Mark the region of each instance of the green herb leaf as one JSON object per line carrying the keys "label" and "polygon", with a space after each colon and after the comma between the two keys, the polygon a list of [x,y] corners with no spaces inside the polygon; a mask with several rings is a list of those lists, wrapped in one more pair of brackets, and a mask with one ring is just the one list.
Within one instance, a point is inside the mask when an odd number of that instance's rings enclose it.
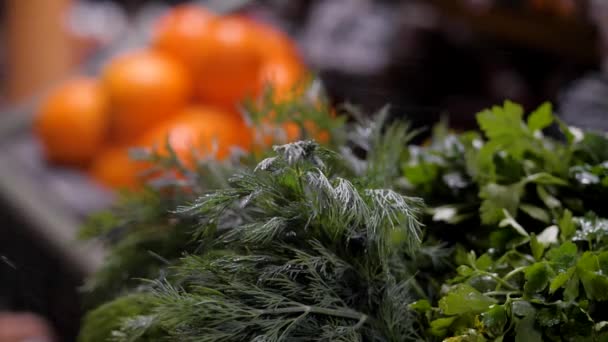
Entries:
{"label": "green herb leaf", "polygon": [[608,299],[608,277],[601,272],[601,267],[599,259],[597,255],[590,252],[585,252],[578,261],[577,266],[577,271],[588,298],[592,300],[604,301]]}
{"label": "green herb leaf", "polygon": [[562,322],[562,318],[561,311],[554,307],[552,308],[543,308],[539,310],[536,316],[536,319],[539,324],[544,327],[552,327],[557,325]]}
{"label": "green herb leaf", "polygon": [[545,102],[538,108],[533,112],[529,116],[527,121],[528,127],[531,131],[541,130],[549,126],[553,121],[552,107],[550,103]]}
{"label": "green herb leaf", "polygon": [[481,321],[485,329],[489,332],[491,336],[501,336],[508,321],[507,316],[507,311],[503,305],[493,305],[489,310],[481,314]]}
{"label": "green herb leaf", "polygon": [[476,268],[480,270],[486,271],[490,268],[493,263],[492,257],[489,254],[485,253],[478,258],[477,259],[475,263]]}
{"label": "green herb leaf", "polygon": [[561,202],[555,197],[548,192],[545,186],[541,185],[537,185],[536,190],[537,188],[537,193],[539,197],[547,207],[547,208],[552,209],[556,209],[561,207]]}
{"label": "green herb leaf", "polygon": [[565,272],[561,272],[556,275],[553,279],[550,284],[549,293],[552,294],[559,289],[565,286],[568,281],[572,278],[576,271],[576,267],[571,267]]}
{"label": "green herb leaf", "polygon": [[543,244],[539,243],[534,233],[532,233],[530,237],[530,246],[533,257],[538,261],[541,259],[545,249],[545,247]]}
{"label": "green herb leaf", "polygon": [[529,295],[543,291],[549,283],[550,279],[552,275],[552,271],[545,262],[538,262],[527,267],[525,271],[525,276],[526,282],[524,288],[525,293]]}
{"label": "green herb leaf", "polygon": [[537,220],[545,223],[549,223],[551,219],[548,212],[545,210],[537,206],[525,203],[521,203],[523,204],[520,204],[519,208],[531,217]]}
{"label": "green herb leaf", "polygon": [[545,172],[541,172],[528,176],[521,180],[521,183],[525,184],[532,183],[546,185],[555,185],[566,186],[568,183],[564,180]]}
{"label": "green herb leaf", "polygon": [[447,295],[440,299],[439,303],[439,307],[445,315],[460,315],[468,313],[480,313],[488,309],[489,306],[496,303],[496,300],[490,297],[484,295],[480,292],[467,284],[460,284],[453,287]]}
{"label": "green herb leaf", "polygon": [[536,311],[532,305],[527,301],[523,300],[517,300],[512,303],[511,309],[514,315],[521,317],[530,316],[528,315],[533,315]]}
{"label": "green herb leaf", "polygon": [[418,312],[423,313],[430,310],[432,308],[428,300],[424,299],[422,299],[408,305],[409,308]]}
{"label": "green herb leaf", "polygon": [[572,145],[575,141],[575,137],[570,128],[565,122],[558,118],[554,118],[554,120],[558,123],[560,130],[564,135],[566,139],[568,145]]}
{"label": "green herb leaf", "polygon": [[439,318],[430,322],[430,332],[433,336],[442,337],[446,335],[448,331],[449,328],[457,318],[456,316],[452,317]]}
{"label": "green herb leaf", "polygon": [[560,246],[552,249],[547,252],[546,257],[550,261],[553,268],[558,272],[564,272],[568,269],[575,264],[577,257],[577,247],[574,243],[570,242],[565,242]]}
{"label": "green herb leaf", "polygon": [[542,336],[540,332],[536,330],[535,325],[535,314],[530,314],[519,320],[516,325],[515,332],[515,342],[542,342]]}
{"label": "green herb leaf", "polygon": [[509,186],[505,186],[493,183],[491,183],[484,186],[478,194],[483,201],[480,208],[482,223],[487,224],[495,224],[501,221],[504,217],[503,210],[505,210],[512,215],[516,215],[517,209],[523,192],[523,188],[520,183],[513,184]]}
{"label": "green herb leaf", "polygon": [[460,265],[457,269],[457,273],[462,276],[466,276],[465,277],[470,275],[473,273],[473,269],[472,269],[468,266],[464,265]]}
{"label": "green herb leaf", "polygon": [[405,178],[414,185],[422,185],[434,181],[437,177],[439,170],[434,164],[422,162],[417,164],[409,165],[404,166],[403,170]]}
{"label": "green herb leaf", "polygon": [[[521,235],[527,238],[529,235],[527,231],[514,219],[506,209],[503,209],[503,214],[505,218],[499,223],[499,227],[505,227],[509,226],[511,227]],[[527,240],[524,242],[523,243],[527,242]]]}
{"label": "green herb leaf", "polygon": [[578,298],[579,294],[579,290],[580,284],[579,277],[577,273],[574,273],[570,280],[568,282],[565,288],[564,293],[564,300],[567,302],[572,302],[576,300]]}
{"label": "green herb leaf", "polygon": [[575,232],[576,232],[576,228],[575,224],[573,220],[573,216],[571,211],[565,208],[563,215],[559,220],[559,224],[561,235],[561,239],[564,241],[571,239]]}
{"label": "green herb leaf", "polygon": [[478,114],[477,119],[479,126],[489,139],[499,145],[505,148],[517,158],[521,157],[527,144],[520,139],[524,128],[522,121],[523,113],[523,107],[506,100],[503,107],[495,106]]}

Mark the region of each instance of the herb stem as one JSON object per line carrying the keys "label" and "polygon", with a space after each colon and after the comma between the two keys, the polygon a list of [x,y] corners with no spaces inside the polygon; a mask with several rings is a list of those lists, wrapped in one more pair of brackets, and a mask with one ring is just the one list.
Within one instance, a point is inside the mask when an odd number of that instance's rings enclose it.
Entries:
{"label": "herb stem", "polygon": [[522,294],[518,291],[490,291],[483,294],[490,296],[505,296],[518,295]]}
{"label": "herb stem", "polygon": [[510,290],[516,291],[517,289],[507,282],[501,278],[494,274],[489,272],[484,271],[480,271],[480,274],[486,275],[492,278],[498,282],[497,286],[495,290],[499,290],[501,285],[509,289]]}
{"label": "herb stem", "polygon": [[520,272],[524,271],[525,270],[527,266],[521,266],[514,269],[510,272],[506,274],[503,278],[505,281],[509,279],[513,276]]}
{"label": "herb stem", "polygon": [[295,313],[305,313],[303,314],[313,313],[322,315],[338,317],[356,320],[358,321],[354,328],[358,328],[362,326],[369,317],[365,314],[350,310],[344,310],[324,308],[315,306],[302,305],[302,306],[289,307],[285,308],[274,309],[260,310],[260,314],[265,315],[273,315]]}
{"label": "herb stem", "polygon": [[507,280],[509,279],[520,272],[524,271],[526,268],[526,266],[521,266],[514,269],[508,273],[502,278],[494,277],[498,282],[496,286],[495,291],[499,291],[501,289],[501,285],[507,287],[511,290],[517,290],[513,286],[508,283]]}

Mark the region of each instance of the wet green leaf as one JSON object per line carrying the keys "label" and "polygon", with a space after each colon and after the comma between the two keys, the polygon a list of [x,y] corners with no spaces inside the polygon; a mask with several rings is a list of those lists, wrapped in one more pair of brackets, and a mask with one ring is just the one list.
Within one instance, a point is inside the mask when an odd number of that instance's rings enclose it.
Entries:
{"label": "wet green leaf", "polygon": [[545,327],[551,327],[559,324],[562,322],[562,318],[561,311],[554,307],[549,308],[543,308],[538,311],[536,317],[538,324]]}
{"label": "wet green leaf", "polygon": [[531,314],[526,316],[522,319],[517,322],[515,330],[515,342],[542,342],[542,336],[540,332],[536,330],[535,325],[535,314]]}
{"label": "wet green leaf", "polygon": [[507,186],[491,183],[482,188],[479,194],[480,197],[483,201],[480,207],[481,219],[484,224],[495,224],[504,218],[503,210],[505,210],[512,215],[516,214],[523,191],[523,187],[518,183]]}
{"label": "wet green leaf", "polygon": [[505,218],[499,223],[499,227],[506,227],[510,226],[511,227],[521,235],[526,238],[525,242],[529,241],[527,240],[529,236],[528,232],[518,223],[506,209],[503,209],[503,214]]}
{"label": "wet green leaf", "polygon": [[550,281],[552,275],[552,271],[545,262],[538,262],[531,265],[525,270],[525,277],[526,281],[524,287],[524,292],[527,294],[532,294],[537,293],[542,291],[546,288]]}
{"label": "wet green leaf", "polygon": [[420,164],[408,165],[404,166],[403,170],[404,174],[408,181],[414,185],[421,185],[426,184],[435,180],[437,176],[439,171],[437,167],[433,164],[427,163],[418,163]]}
{"label": "wet green leaf", "polygon": [[431,310],[431,306],[428,300],[424,299],[422,299],[408,305],[410,309],[422,313]]}
{"label": "wet green leaf", "polygon": [[439,307],[445,315],[459,315],[467,313],[480,313],[488,309],[489,306],[496,303],[496,300],[490,297],[484,295],[474,288],[467,284],[460,284],[452,288],[447,295],[439,300]]}
{"label": "wet green leaf", "polygon": [[601,272],[599,257],[591,252],[585,252],[578,261],[577,266],[577,273],[589,299],[594,300],[603,301],[608,300],[608,277]]}
{"label": "wet green leaf", "polygon": [[484,270],[485,271],[489,269],[493,263],[493,261],[490,255],[486,253],[485,253],[478,258],[475,263],[476,268],[480,270]]}
{"label": "wet green leaf", "polygon": [[565,272],[561,272],[556,275],[553,279],[550,284],[549,293],[551,294],[558,290],[559,289],[565,286],[567,282],[571,279],[576,271],[576,267],[571,267]]}
{"label": "wet green leaf", "polygon": [[513,313],[514,314],[521,317],[527,316],[535,313],[535,310],[533,306],[527,301],[521,300],[519,300],[512,303],[511,309]]}
{"label": "wet green leaf", "polygon": [[536,235],[532,232],[530,239],[530,248],[533,256],[537,261],[541,259],[545,249],[544,245],[538,242]]}
{"label": "wet green leaf", "polygon": [[472,270],[469,266],[463,265],[462,265],[457,268],[457,273],[462,276],[466,276],[464,277],[471,275],[473,272],[473,268]]}
{"label": "wet green leaf", "polygon": [[577,248],[575,244],[571,242],[566,242],[559,246],[560,247],[553,248],[546,253],[546,257],[550,262],[553,268],[558,272],[563,272],[575,264],[577,257]]}
{"label": "wet green leaf", "polygon": [[481,321],[485,329],[489,332],[491,336],[499,336],[503,334],[503,331],[508,321],[506,309],[503,305],[494,305],[487,311],[481,314]]}
{"label": "wet green leaf", "polygon": [[564,292],[564,300],[568,302],[570,302],[574,301],[578,298],[579,294],[579,289],[580,285],[578,273],[574,273],[572,277],[567,283]]}
{"label": "wet green leaf", "polygon": [[522,203],[519,208],[531,217],[537,220],[545,223],[549,223],[551,219],[548,212],[540,207],[524,203]]}
{"label": "wet green leaf", "polygon": [[476,330],[472,329],[468,329],[465,333],[459,336],[451,337],[444,340],[443,342],[486,342],[487,340],[481,333]]}
{"label": "wet green leaf", "polygon": [[573,216],[571,211],[565,208],[563,215],[559,220],[559,224],[561,235],[562,240],[566,241],[572,238],[576,230],[575,224],[573,220]]}
{"label": "wet green leaf", "polygon": [[441,318],[434,320],[430,322],[430,333],[435,336],[442,337],[446,335],[448,331],[449,328],[456,319],[457,317],[455,316],[453,317],[449,317]]}
{"label": "wet green leaf", "polygon": [[547,207],[547,208],[552,209],[560,208],[561,206],[561,202],[547,191],[545,186],[541,185],[537,185],[537,193],[539,197]]}

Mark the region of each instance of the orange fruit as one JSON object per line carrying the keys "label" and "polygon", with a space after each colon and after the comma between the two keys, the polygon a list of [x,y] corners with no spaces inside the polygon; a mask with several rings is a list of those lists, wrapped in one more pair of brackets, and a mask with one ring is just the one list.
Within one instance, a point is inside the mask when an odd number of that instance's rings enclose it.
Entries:
{"label": "orange fruit", "polygon": [[102,145],[106,136],[108,125],[108,107],[106,97],[100,85],[95,79],[80,77],[68,81],[53,90],[43,102],[39,110],[35,123],[35,131],[42,144],[44,154],[49,161],[75,165],[82,165],[89,162]]}
{"label": "orange fruit", "polygon": [[273,123],[269,120],[262,120],[262,124],[258,127],[259,131],[255,132],[256,136],[256,144],[260,144],[258,147],[263,149],[275,144],[282,144],[298,140],[300,133],[300,127],[295,123],[291,122],[277,123]]}
{"label": "orange fruit", "polygon": [[140,187],[141,181],[139,174],[144,168],[143,163],[130,159],[127,147],[108,147],[101,152],[94,160],[90,169],[90,173],[93,178],[100,183],[111,188],[122,188],[134,190]]}
{"label": "orange fruit", "polygon": [[263,88],[269,86],[272,88],[274,100],[280,102],[289,100],[297,96],[301,96],[304,91],[304,83],[306,76],[306,68],[298,59],[293,56],[285,55],[278,55],[265,62],[258,77],[258,88]]}
{"label": "orange fruit", "polygon": [[250,21],[233,16],[216,20],[210,23],[210,32],[209,39],[203,48],[208,49],[209,53],[201,63],[197,80],[197,89],[199,97],[205,102],[225,107],[230,107],[249,96],[253,96],[257,93],[259,72],[263,59],[257,48],[257,35],[255,35]]}
{"label": "orange fruit", "polygon": [[190,107],[185,109],[172,120],[160,125],[144,135],[137,145],[156,149],[161,155],[167,153],[167,143],[186,166],[192,167],[195,157],[203,157],[214,151],[217,159],[224,159],[229,155],[231,148],[238,147],[246,151],[251,148],[251,132],[241,117],[236,113],[208,107]]}
{"label": "orange fruit", "polygon": [[190,98],[191,90],[191,83],[183,66],[171,58],[163,54],[152,51],[138,51],[123,55],[112,60],[103,72],[102,79],[112,108],[111,123],[112,137],[119,141],[129,141],[147,129],[164,120],[182,108]]}
{"label": "orange fruit", "polygon": [[156,25],[152,44],[154,48],[167,54],[175,58],[185,65],[189,72],[195,74],[199,74],[199,65],[204,61],[205,57],[209,52],[206,43],[209,39],[210,32],[209,25],[216,17],[213,13],[203,7],[192,4],[183,4],[173,8],[158,21]]}
{"label": "orange fruit", "polygon": [[277,57],[284,56],[297,59],[300,59],[300,55],[297,46],[289,36],[280,30],[272,26],[259,22],[247,19],[250,20],[253,32],[257,37],[257,48],[260,54],[264,56],[265,59],[271,59]]}
{"label": "orange fruit", "polygon": [[[285,122],[281,124],[274,123],[270,123],[269,120],[264,120],[261,126],[262,131],[257,136],[258,142],[261,148],[266,148],[274,144],[282,144],[297,141],[303,138],[301,132],[300,126],[294,122]],[[327,144],[330,140],[329,132],[319,129],[315,123],[311,121],[306,121],[303,125],[308,137],[312,135],[313,139],[320,143]]]}

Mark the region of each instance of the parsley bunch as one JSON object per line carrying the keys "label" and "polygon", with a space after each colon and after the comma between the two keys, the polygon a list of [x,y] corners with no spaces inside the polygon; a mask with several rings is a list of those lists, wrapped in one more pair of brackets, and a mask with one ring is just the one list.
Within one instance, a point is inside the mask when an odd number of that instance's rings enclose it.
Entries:
{"label": "parsley bunch", "polygon": [[[440,126],[436,128],[433,144],[425,148],[414,147],[402,170],[410,182],[410,191],[420,194],[430,203],[428,229],[454,248],[454,273],[446,279],[438,295],[419,300],[409,306],[419,313],[425,333],[430,337],[452,341],[602,341],[608,339],[607,317],[601,308],[608,297],[608,255],[606,209],[596,201],[606,198],[605,164],[607,141],[603,136],[579,131],[568,127],[554,117],[549,104],[542,105],[524,120],[522,107],[507,101],[502,107],[494,107],[478,114],[477,119],[482,133],[470,132],[459,135],[450,135]],[[553,127],[553,138],[543,135]]]}

